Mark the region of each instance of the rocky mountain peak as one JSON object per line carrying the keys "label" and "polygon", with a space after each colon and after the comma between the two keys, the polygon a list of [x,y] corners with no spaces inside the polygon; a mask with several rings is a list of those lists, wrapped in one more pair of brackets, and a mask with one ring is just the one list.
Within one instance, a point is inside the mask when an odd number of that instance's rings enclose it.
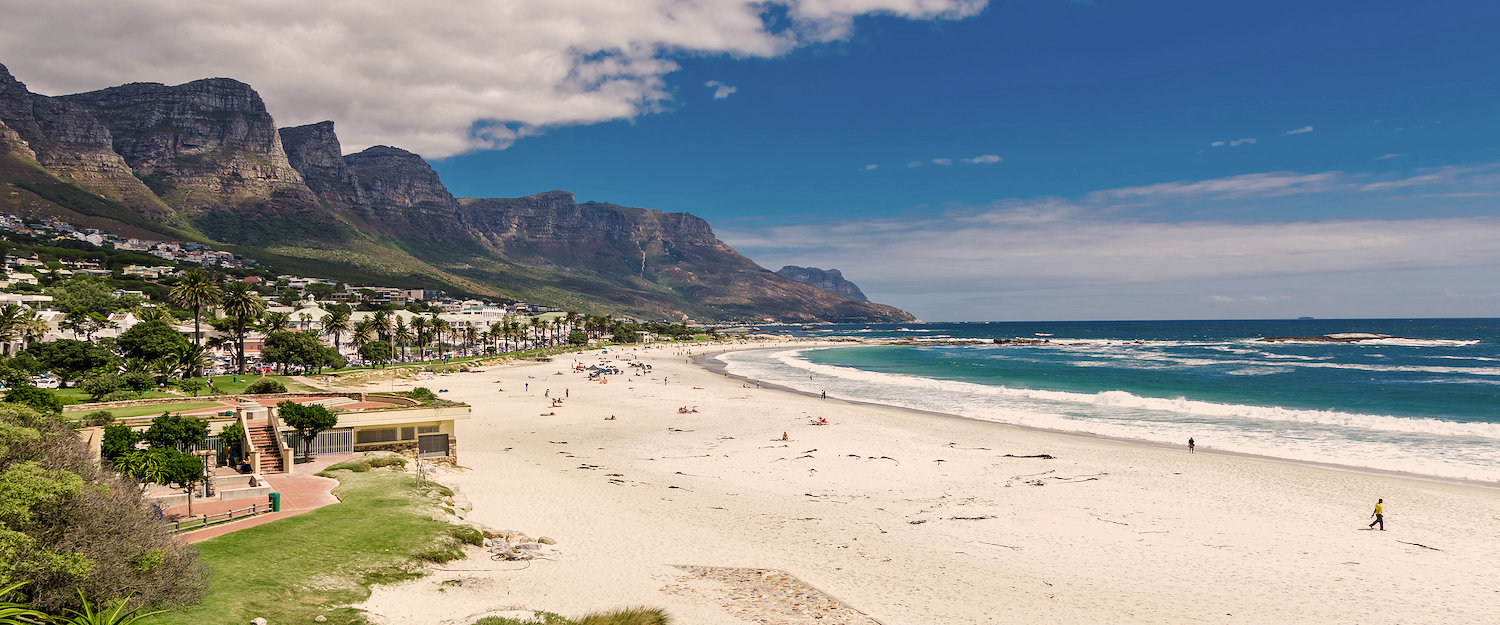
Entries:
{"label": "rocky mountain peak", "polygon": [[437,173],[417,154],[390,146],[379,145],[344,157],[344,163],[353,174],[366,201],[360,210],[371,223],[383,225],[394,233],[414,233],[429,239],[458,239],[468,236],[460,217],[459,204],[442,183]]}
{"label": "rocky mountain peak", "polygon": [[802,267],[789,265],[781,268],[776,274],[789,279],[848,297],[856,300],[868,302],[868,298],[864,295],[857,285],[845,279],[839,269],[831,269],[825,270],[812,267]]}
{"label": "rocky mountain peak", "polygon": [[311,190],[323,200],[335,203],[344,208],[355,208],[366,201],[358,180],[343,158],[340,143],[334,131],[334,121],[325,121],[302,126],[279,129],[284,150],[292,167],[297,170]]}

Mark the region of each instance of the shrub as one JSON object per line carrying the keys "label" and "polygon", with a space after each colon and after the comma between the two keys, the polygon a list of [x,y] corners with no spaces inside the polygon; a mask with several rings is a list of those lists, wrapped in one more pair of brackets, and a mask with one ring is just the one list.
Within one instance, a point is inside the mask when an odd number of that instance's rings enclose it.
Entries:
{"label": "shrub", "polygon": [[113,414],[107,410],[95,410],[84,415],[80,421],[82,425],[90,427],[104,426],[113,422],[114,418]]}
{"label": "shrub", "polygon": [[474,546],[483,546],[484,537],[482,532],[475,528],[466,526],[456,526],[450,532],[451,535],[462,543]]}
{"label": "shrub", "polygon": [[104,430],[101,440],[101,456],[112,460],[132,450],[140,439],[140,435],[130,427],[123,425],[108,425]]}
{"label": "shrub", "polygon": [[128,373],[121,377],[124,385],[130,389],[137,392],[145,392],[151,390],[155,385],[155,378],[150,374],[145,372],[137,371]]}
{"label": "shrub", "polygon": [[189,417],[178,414],[168,414],[164,413],[154,419],[142,438],[154,449],[178,449],[202,443],[208,437],[208,425],[206,420],[195,417]]}
{"label": "shrub", "polygon": [[101,401],[106,396],[126,388],[126,383],[119,375],[112,373],[103,373],[87,378],[80,387],[96,401]]}
{"label": "shrub", "polygon": [[253,382],[246,386],[243,392],[247,394],[279,394],[287,392],[286,386],[279,381],[267,378],[263,378]]}
{"label": "shrub", "polygon": [[404,456],[396,455],[390,455],[388,456],[378,456],[368,457],[364,459],[366,465],[372,468],[394,467],[398,469],[404,469],[406,464],[407,460]]}
{"label": "shrub", "polygon": [[431,401],[437,398],[436,394],[426,387],[417,387],[406,393],[410,398],[422,401]]}
{"label": "shrub", "polygon": [[58,615],[68,608],[79,609],[80,590],[96,605],[109,605],[133,597],[137,604],[166,606],[194,602],[204,589],[204,571],[196,561],[196,549],[182,544],[149,512],[138,483],[110,473],[89,455],[76,434],[61,418],[13,404],[0,407],[0,430],[25,437],[26,445],[0,446],[0,482],[12,485],[12,492],[29,494],[10,502],[0,548],[0,580],[34,580],[16,593],[34,609]]}
{"label": "shrub", "polygon": [[34,386],[16,386],[6,392],[4,402],[20,404],[48,412],[60,412],[63,405],[61,399],[49,392]]}
{"label": "shrub", "polygon": [[132,391],[123,389],[108,394],[100,398],[99,401],[107,402],[124,401],[132,400],[137,398],[138,394]]}

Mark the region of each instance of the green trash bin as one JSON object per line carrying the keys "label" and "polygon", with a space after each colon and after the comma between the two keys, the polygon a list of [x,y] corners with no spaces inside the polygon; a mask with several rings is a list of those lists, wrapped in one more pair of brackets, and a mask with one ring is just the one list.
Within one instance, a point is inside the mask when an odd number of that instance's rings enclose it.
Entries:
{"label": "green trash bin", "polygon": [[279,512],[281,508],[281,494],[278,492],[272,492],[268,494],[272,512]]}

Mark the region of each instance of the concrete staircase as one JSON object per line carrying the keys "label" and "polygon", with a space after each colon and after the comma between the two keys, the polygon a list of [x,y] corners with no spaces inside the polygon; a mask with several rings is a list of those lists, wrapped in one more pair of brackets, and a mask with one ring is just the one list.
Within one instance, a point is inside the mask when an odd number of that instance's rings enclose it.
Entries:
{"label": "concrete staircase", "polygon": [[253,422],[249,424],[248,437],[254,449],[260,453],[260,466],[251,468],[257,473],[264,475],[285,473],[279,446],[276,441],[268,422],[262,421],[257,423]]}

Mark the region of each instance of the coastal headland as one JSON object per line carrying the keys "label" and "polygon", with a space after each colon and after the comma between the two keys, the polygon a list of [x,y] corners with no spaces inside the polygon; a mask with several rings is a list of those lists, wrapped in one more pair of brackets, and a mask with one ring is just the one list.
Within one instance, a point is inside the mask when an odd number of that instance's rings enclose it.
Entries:
{"label": "coastal headland", "polygon": [[[1233,454],[1062,434],[793,393],[726,376],[693,363],[686,345],[613,348],[403,383],[428,387],[474,406],[473,419],[459,425],[461,468],[437,475],[469,505],[468,520],[488,527],[556,538],[558,543],[530,562],[495,561],[479,549],[420,580],[378,588],[364,607],[377,622],[470,623],[483,616],[537,609],[571,615],[632,605],[662,606],[680,623],[899,623],[1484,622],[1494,617],[1495,580],[1500,577],[1500,488],[1322,467]],[[574,367],[605,363],[623,371],[594,381]],[[1384,499],[1387,531],[1366,529],[1376,499]]]}

